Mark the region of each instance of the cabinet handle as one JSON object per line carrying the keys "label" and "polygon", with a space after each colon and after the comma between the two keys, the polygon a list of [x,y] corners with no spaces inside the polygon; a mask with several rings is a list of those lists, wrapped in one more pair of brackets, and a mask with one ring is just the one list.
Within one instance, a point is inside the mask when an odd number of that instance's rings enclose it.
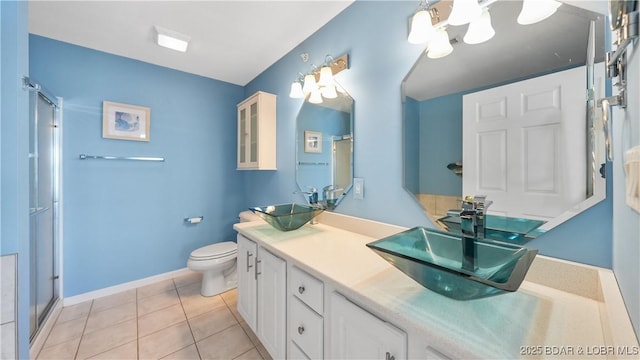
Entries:
{"label": "cabinet handle", "polygon": [[258,260],[257,256],[255,259],[255,275],[254,277],[256,281],[259,275],[262,273],[258,271],[258,264],[261,263],[261,260]]}
{"label": "cabinet handle", "polygon": [[304,285],[302,285],[298,287],[298,291],[301,295],[302,294],[305,292],[305,288]]}
{"label": "cabinet handle", "polygon": [[248,251],[247,251],[246,255],[247,257],[247,261],[246,259],[247,264],[246,268],[246,272],[249,272],[251,267],[253,267],[249,259],[249,258],[254,255]]}
{"label": "cabinet handle", "polygon": [[298,330],[297,328],[299,334],[301,335],[303,334],[305,330],[303,325],[298,326]]}
{"label": "cabinet handle", "polygon": [[386,352],[386,354],[385,359],[388,360],[395,360],[395,356],[393,356],[388,352]]}

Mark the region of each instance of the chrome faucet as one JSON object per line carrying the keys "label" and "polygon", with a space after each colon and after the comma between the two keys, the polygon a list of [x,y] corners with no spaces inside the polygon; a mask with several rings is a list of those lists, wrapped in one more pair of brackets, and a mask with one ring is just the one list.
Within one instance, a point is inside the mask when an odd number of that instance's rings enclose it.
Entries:
{"label": "chrome faucet", "polygon": [[487,201],[485,195],[477,195],[475,196],[466,196],[462,203],[462,207],[460,213],[462,237],[462,269],[470,271],[477,271],[477,266],[476,262],[477,254],[477,250],[476,239],[484,239],[486,234],[486,211],[493,201]]}

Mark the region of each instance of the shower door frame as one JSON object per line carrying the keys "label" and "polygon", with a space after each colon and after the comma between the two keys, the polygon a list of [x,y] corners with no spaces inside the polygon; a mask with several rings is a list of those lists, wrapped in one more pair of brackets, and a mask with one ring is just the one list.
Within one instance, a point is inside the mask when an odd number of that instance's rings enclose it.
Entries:
{"label": "shower door frame", "polygon": [[[51,198],[52,224],[51,228],[52,234],[52,251],[51,256],[52,270],[51,275],[52,295],[47,304],[41,310],[39,302],[38,285],[32,283],[34,278],[37,280],[38,274],[32,274],[29,286],[35,293],[30,296],[29,322],[30,326],[30,342],[33,344],[41,330],[46,326],[50,316],[54,311],[57,301],[61,299],[62,279],[62,219],[61,215],[62,205],[62,163],[62,98],[53,96],[37,84],[25,77],[25,88],[30,90],[33,102],[30,98],[30,128],[32,121],[35,130],[34,147],[29,149],[29,158],[34,158],[37,165],[39,156],[38,141],[39,117],[38,110],[39,102],[44,101],[52,107],[53,114],[51,136]],[[30,254],[38,254],[37,238],[33,241],[33,236],[39,236],[31,233],[37,228],[30,224],[30,247],[37,246],[30,250]],[[30,220],[37,224],[39,220],[33,220],[32,217],[37,217],[41,212],[37,208],[33,210],[31,202]],[[35,190],[39,188],[39,170],[36,166]],[[30,271],[34,271],[33,265],[30,265]]]}

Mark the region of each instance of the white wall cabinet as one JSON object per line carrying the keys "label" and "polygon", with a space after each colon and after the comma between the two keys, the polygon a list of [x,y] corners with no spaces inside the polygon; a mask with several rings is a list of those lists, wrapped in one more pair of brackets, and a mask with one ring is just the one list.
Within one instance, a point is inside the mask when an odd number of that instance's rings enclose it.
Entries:
{"label": "white wall cabinet", "polygon": [[382,320],[353,303],[341,295],[334,292],[331,296],[331,307],[328,315],[331,325],[330,338],[331,344],[328,357],[332,359],[361,359],[400,360],[407,358],[407,336],[405,332]]}
{"label": "white wall cabinet", "polygon": [[286,350],[286,262],[260,247],[254,242],[238,234],[238,259],[237,263],[238,269],[238,310],[247,323],[256,334],[266,349],[272,357],[278,359],[285,358]]}
{"label": "white wall cabinet", "polygon": [[237,170],[276,170],[276,95],[259,91],[239,104],[237,106],[238,137],[237,166]]}

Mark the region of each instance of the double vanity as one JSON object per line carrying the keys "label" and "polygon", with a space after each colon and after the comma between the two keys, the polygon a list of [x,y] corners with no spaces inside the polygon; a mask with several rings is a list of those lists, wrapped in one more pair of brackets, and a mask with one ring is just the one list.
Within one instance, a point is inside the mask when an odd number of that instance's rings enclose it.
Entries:
{"label": "double vanity", "polygon": [[234,228],[238,233],[238,310],[274,358],[308,359],[323,358],[351,358],[388,359],[425,358],[443,359],[452,358],[638,358],[640,350],[615,279],[611,270],[540,256],[536,257],[518,291],[474,300],[455,300],[427,289],[384,260],[365,245],[408,229],[400,227],[325,211],[317,217],[319,223],[305,225],[297,230],[282,232],[261,221],[235,224]]}

